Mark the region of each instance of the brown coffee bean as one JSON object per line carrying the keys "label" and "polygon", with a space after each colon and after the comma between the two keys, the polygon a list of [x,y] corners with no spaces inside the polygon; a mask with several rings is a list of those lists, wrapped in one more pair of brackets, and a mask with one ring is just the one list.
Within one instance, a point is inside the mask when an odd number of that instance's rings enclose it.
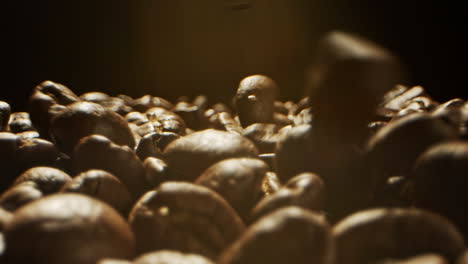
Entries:
{"label": "brown coffee bean", "polygon": [[19,133],[27,131],[34,131],[35,129],[32,124],[32,121],[30,120],[29,113],[25,112],[15,112],[10,115],[10,119],[8,125],[11,132],[15,133]]}
{"label": "brown coffee bean", "polygon": [[360,131],[364,126],[374,115],[374,110],[379,104],[384,93],[395,85],[402,82],[405,78],[405,71],[399,59],[389,51],[375,43],[355,35],[343,32],[334,31],[327,34],[319,41],[315,59],[307,73],[307,90],[306,95],[310,97],[314,113],[314,122],[333,130],[346,130],[346,137],[362,137],[361,133],[366,131]]}
{"label": "brown coffee bean", "polygon": [[106,259],[101,259],[101,260],[96,263],[98,264],[132,264],[133,262],[125,260],[116,259],[104,258]]}
{"label": "brown coffee bean", "polygon": [[163,158],[176,178],[175,180],[193,181],[206,169],[213,164],[217,162],[228,158],[243,157],[258,157],[258,151],[253,143],[245,137],[235,134],[212,129],[199,131],[175,140],[166,147],[163,154]]}
{"label": "brown coffee bean", "polygon": [[464,254],[458,259],[457,264],[468,264],[468,250],[466,250]]}
{"label": "brown coffee bean", "polygon": [[29,169],[23,173],[15,180],[14,185],[17,185],[26,182],[34,182],[39,190],[45,195],[51,194],[60,191],[63,186],[73,179],[65,172],[55,168],[49,167],[35,167],[30,169]]}
{"label": "brown coffee bean", "polygon": [[135,200],[150,188],[144,177],[145,172],[142,163],[134,151],[127,146],[122,146],[115,144],[109,139],[101,135],[92,135],[82,139],[76,147],[72,156],[72,165],[74,173],[80,173],[92,169],[98,169],[108,171],[117,177],[128,189]]}
{"label": "brown coffee bean", "polygon": [[10,212],[0,207],[0,233],[3,232],[3,231],[6,226],[11,220],[13,216],[14,215]]}
{"label": "brown coffee bean", "polygon": [[68,154],[70,154],[75,146],[81,138],[94,134],[99,134],[107,137],[117,144],[122,145],[126,145],[133,149],[135,146],[135,141],[130,129],[124,119],[119,115],[97,104],[88,102],[79,102],[70,105],[65,109],[59,113],[52,119],[51,128],[51,134],[60,150]]}
{"label": "brown coffee bean", "polygon": [[373,167],[375,177],[382,183],[391,176],[408,174],[416,159],[425,149],[434,144],[445,141],[457,138],[457,132],[442,121],[432,117],[428,114],[414,114],[389,123],[377,132],[374,136],[369,139],[367,150],[370,158],[369,165]]}
{"label": "brown coffee bean", "polygon": [[44,195],[35,182],[24,182],[19,184],[12,187],[3,193],[0,197],[0,207],[11,212],[13,212],[19,208],[31,202],[39,199],[43,197]]}
{"label": "brown coffee bean", "polygon": [[464,141],[453,141],[434,145],[425,151],[419,158],[416,163],[413,171],[410,176],[413,186],[414,205],[436,212],[450,219],[468,239],[468,216],[465,211],[459,206],[468,203],[466,192],[468,185],[468,179],[467,175],[468,169],[468,142]]}
{"label": "brown coffee bean", "polygon": [[37,138],[29,139],[23,139],[14,134],[5,132],[0,132],[0,165],[2,168],[2,174],[0,177],[0,192],[9,187],[17,176],[24,171],[32,167],[39,166],[50,166],[54,164],[58,156],[58,152],[53,143],[46,140]]}
{"label": "brown coffee bean", "polygon": [[215,191],[223,197],[238,213],[243,219],[247,219],[251,209],[263,195],[262,188],[263,181],[269,169],[268,165],[259,159],[249,158],[231,158],[216,163],[208,168],[196,179],[195,183],[209,188]]}
{"label": "brown coffee bean", "polygon": [[120,180],[110,173],[102,170],[89,170],[79,174],[69,181],[61,188],[61,192],[68,193],[79,193],[87,195],[97,199],[106,203],[125,216],[127,216],[132,205],[132,198],[128,190],[120,181]]}
{"label": "brown coffee bean", "polygon": [[160,107],[169,110],[173,108],[173,104],[168,101],[167,100],[160,97],[154,97],[150,95],[146,95],[139,98],[133,100],[131,105],[133,109],[142,113],[153,107]]}
{"label": "brown coffee bean", "polygon": [[247,137],[255,143],[258,149],[262,153],[271,153],[275,151],[276,144],[279,140],[280,136],[278,132],[280,128],[277,124],[255,123],[245,128],[243,132],[243,136]]}
{"label": "brown coffee bean", "polygon": [[398,85],[395,89],[389,92],[386,96],[388,98],[385,98],[383,108],[392,111],[396,113],[405,108],[409,104],[410,104],[413,99],[423,96],[427,96],[426,92],[422,86],[415,86],[411,88],[408,88],[404,86]]}
{"label": "brown coffee bean", "polygon": [[133,235],[128,225],[122,217],[109,206],[97,200],[78,194],[54,194],[29,204],[16,211],[11,221],[5,229],[5,239],[7,246],[5,257],[8,263],[41,263],[54,264],[58,263],[83,264],[93,264],[103,258],[129,258],[133,256],[135,243]]}
{"label": "brown coffee bean", "polygon": [[149,157],[162,157],[162,153],[166,147],[170,143],[181,136],[172,132],[155,132],[146,135],[141,138],[136,149],[137,154],[142,161]]}
{"label": "brown coffee bean", "polygon": [[0,101],[0,132],[1,132],[7,131],[8,125],[8,121],[9,123],[11,113],[11,109],[10,105],[6,102],[2,101]]}
{"label": "brown coffee bean", "polygon": [[218,260],[218,264],[232,264],[269,263],[273,264],[280,263],[313,263],[322,264],[329,263],[333,249],[330,228],[323,218],[309,211],[296,207],[287,207],[276,211],[262,218],[249,227],[238,240],[225,250]]}
{"label": "brown coffee bean", "polygon": [[227,202],[213,191],[205,187],[183,182],[167,182],[162,184],[156,189],[145,194],[135,205],[129,217],[129,221],[136,236],[137,242],[137,250],[139,254],[162,249],[179,250],[183,252],[199,254],[209,258],[216,258],[221,251],[235,240],[244,231],[244,224]]}
{"label": "brown coffee bean", "polygon": [[84,101],[88,101],[96,103],[104,107],[109,110],[117,113],[123,116],[133,111],[132,107],[126,104],[125,100],[121,99],[122,98],[108,96],[106,99],[102,98],[103,99],[97,98],[88,98],[91,99],[95,99],[93,100],[87,100],[81,99]]}
{"label": "brown coffee bean", "polygon": [[150,122],[153,122],[155,127],[160,127],[159,131],[155,132],[172,132],[181,135],[186,135],[186,125],[182,117],[173,112],[161,107],[153,107],[144,112]]}
{"label": "brown coffee bean", "polygon": [[240,82],[238,89],[234,98],[234,102],[239,119],[242,126],[246,127],[254,123],[272,123],[274,111],[274,103],[279,93],[279,89],[276,83],[268,77],[263,75],[253,75],[245,78]]}
{"label": "brown coffee bean", "polygon": [[251,213],[251,219],[255,220],[277,209],[288,206],[296,206],[315,211],[322,211],[324,206],[325,194],[325,187],[324,183],[320,177],[311,173],[301,173],[291,179],[282,187],[274,193],[262,199],[253,209]]}
{"label": "brown coffee bean", "polygon": [[16,134],[20,139],[30,140],[31,139],[35,138],[39,138],[40,136],[38,132],[36,131],[26,131],[24,132],[23,132]]}
{"label": "brown coffee bean", "polygon": [[426,254],[418,256],[408,258],[406,259],[392,259],[384,260],[372,263],[373,264],[449,264],[449,262],[444,258],[443,257],[436,254]]}
{"label": "brown coffee bean", "polygon": [[344,263],[355,264],[370,263],[387,259],[398,259],[407,258],[430,252],[439,254],[445,258],[451,263],[462,253],[465,248],[463,238],[454,226],[446,219],[438,215],[426,211],[415,209],[373,209],[358,212],[349,216],[334,226],[333,231],[337,246],[336,255],[336,263]]}
{"label": "brown coffee bean", "polygon": [[229,132],[234,133],[241,135],[243,133],[243,129],[240,125],[238,121],[232,117],[230,113],[226,112],[218,112],[209,116],[208,121],[209,125],[208,126],[215,129]]}
{"label": "brown coffee bean", "polygon": [[65,106],[80,101],[80,98],[73,93],[70,89],[61,84],[55,83],[51,81],[45,81],[34,88],[33,92],[30,98],[30,116],[35,128],[36,128],[43,138],[50,139],[49,131],[50,127],[50,122],[56,113],[49,109],[54,105],[60,105]]}
{"label": "brown coffee bean", "polygon": [[194,254],[185,254],[180,252],[167,250],[160,250],[162,251],[157,251],[145,254],[137,258],[134,262],[134,264],[170,264],[174,263],[175,264],[213,264],[212,261],[202,256]]}
{"label": "brown coffee bean", "polygon": [[143,164],[145,171],[145,176],[146,180],[152,188],[159,186],[163,182],[172,180],[173,177],[171,175],[167,165],[163,160],[153,157],[149,157],[144,160]]}
{"label": "brown coffee bean", "polygon": [[267,196],[271,195],[278,191],[281,188],[281,184],[276,174],[276,173],[270,171],[265,174],[265,176],[262,182],[262,190],[264,198],[266,196]]}
{"label": "brown coffee bean", "polygon": [[311,145],[312,129],[312,125],[299,125],[280,133],[280,138],[277,143],[275,153],[275,167],[278,177],[282,182],[286,182],[296,175],[303,172],[312,171],[310,160],[312,154],[308,152],[314,151],[309,146]]}
{"label": "brown coffee bean", "polygon": [[193,104],[188,102],[180,102],[175,105],[173,109],[174,113],[175,113],[182,117],[187,127],[197,130],[202,129],[202,124],[205,123],[201,120],[199,119],[203,117],[203,111]]}

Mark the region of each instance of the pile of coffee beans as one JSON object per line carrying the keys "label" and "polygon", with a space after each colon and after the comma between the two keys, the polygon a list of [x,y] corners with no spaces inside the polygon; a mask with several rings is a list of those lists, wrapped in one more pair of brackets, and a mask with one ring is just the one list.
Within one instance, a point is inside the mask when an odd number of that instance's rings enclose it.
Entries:
{"label": "pile of coffee beans", "polygon": [[378,45],[347,33],[333,32],[324,37],[318,46],[316,60],[307,73],[308,82],[306,96],[297,102],[280,100],[281,88],[267,75],[251,75],[240,81],[232,102],[219,102],[207,96],[182,97],[173,102],[150,94],[137,98],[93,92],[78,95],[63,84],[45,81],[36,86],[30,98],[30,112],[13,112],[8,102],[0,102],[0,263],[26,264],[167,264],[171,263],[210,264],[286,263],[347,264],[451,264],[468,264],[468,209],[468,100],[460,98],[438,103],[420,86],[402,85],[405,73],[398,58]]}

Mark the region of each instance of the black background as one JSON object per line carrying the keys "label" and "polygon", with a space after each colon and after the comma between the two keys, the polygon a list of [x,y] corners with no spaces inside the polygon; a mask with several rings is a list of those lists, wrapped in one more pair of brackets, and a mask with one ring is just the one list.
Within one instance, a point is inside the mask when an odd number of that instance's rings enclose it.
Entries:
{"label": "black background", "polygon": [[[0,94],[0,99],[10,102],[16,111],[25,109],[28,97],[33,87],[43,80],[48,79],[62,83],[70,87],[78,94],[88,91],[99,90],[112,94],[125,93],[134,96],[142,96],[139,89],[133,85],[138,77],[138,69],[131,65],[133,42],[132,22],[136,13],[132,11],[134,1],[111,1],[107,0],[91,1],[56,1],[52,0],[34,1],[15,0],[10,2],[4,9],[2,20],[5,28],[1,42],[8,45],[4,50],[2,87]],[[464,38],[467,31],[464,25],[466,14],[461,6],[445,1],[367,1],[323,0],[314,2],[320,9],[311,10],[310,21],[322,32],[337,29],[357,33],[378,43],[399,55],[408,68],[412,77],[410,85],[423,85],[431,96],[440,102],[455,97],[466,98],[468,89],[467,49],[468,41]],[[184,91],[174,91],[174,96],[182,95]]]}

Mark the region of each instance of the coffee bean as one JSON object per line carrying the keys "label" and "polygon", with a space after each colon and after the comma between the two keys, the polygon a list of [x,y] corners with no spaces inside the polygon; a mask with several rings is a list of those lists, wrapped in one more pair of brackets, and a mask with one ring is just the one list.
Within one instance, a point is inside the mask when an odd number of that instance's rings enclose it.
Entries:
{"label": "coffee bean", "polygon": [[408,258],[406,259],[391,259],[380,261],[371,264],[448,264],[449,262],[441,256],[440,256],[436,254],[426,254],[418,256]]}
{"label": "coffee bean", "polygon": [[109,139],[101,135],[92,135],[81,139],[75,149],[72,156],[72,165],[74,173],[80,173],[92,169],[98,169],[108,171],[114,175],[127,187],[131,194],[133,199],[136,199],[150,188],[145,179],[145,172],[142,163],[134,151],[127,146],[122,146],[115,144]]}
{"label": "coffee bean", "polygon": [[255,143],[258,149],[262,153],[271,153],[275,151],[276,144],[279,140],[280,136],[278,132],[280,128],[278,125],[274,124],[259,123],[255,123],[245,128],[243,132],[243,136],[247,137]]}
{"label": "coffee bean", "polygon": [[130,261],[116,259],[104,258],[106,259],[101,259],[101,260],[96,263],[98,264],[132,264],[132,262]]}
{"label": "coffee bean", "polygon": [[2,101],[0,101],[0,132],[2,132],[6,131],[8,127],[8,123],[10,119],[11,109],[10,105],[6,102]]}
{"label": "coffee bean", "polygon": [[162,182],[173,180],[167,165],[163,160],[157,158],[151,157],[149,157],[144,160],[143,164],[145,171],[145,176],[146,180],[149,184],[151,187],[155,187],[159,186]]}
{"label": "coffee bean", "polygon": [[218,264],[230,264],[269,263],[273,264],[280,263],[315,263],[322,264],[329,263],[331,255],[333,251],[332,240],[330,228],[326,222],[318,215],[306,210],[296,207],[287,207],[276,211],[262,218],[249,227],[238,240],[225,250],[218,260]]}
{"label": "coffee bean", "polygon": [[19,208],[31,202],[39,199],[44,196],[43,192],[40,190],[36,183],[32,182],[24,182],[14,186],[10,188],[6,191],[0,196],[0,207],[11,212],[15,211]]}
{"label": "coffee bean", "polygon": [[131,105],[135,110],[143,113],[144,112],[153,107],[160,107],[169,110],[173,108],[173,104],[168,101],[167,100],[160,97],[155,97],[150,95],[146,95],[141,97],[134,100],[133,101]]}
{"label": "coffee bean", "polygon": [[434,145],[428,149],[419,157],[411,174],[410,177],[414,187],[414,205],[436,212],[443,215],[452,221],[463,233],[468,239],[468,216],[465,211],[460,209],[460,204],[464,204],[468,202],[466,195],[468,180],[467,174],[468,170],[468,142],[462,141],[455,141]]}
{"label": "coffee bean", "polygon": [[163,158],[176,178],[175,180],[180,180],[193,181],[206,169],[213,164],[217,162],[228,158],[243,157],[258,157],[258,152],[255,146],[251,141],[244,137],[236,134],[210,129],[199,131],[175,140],[166,147],[163,154]]}
{"label": "coffee bean", "polygon": [[11,114],[10,119],[8,125],[11,132],[15,133],[19,133],[27,131],[34,131],[35,129],[33,126],[29,116],[29,113],[25,112],[16,112]]}
{"label": "coffee bean", "polygon": [[194,254],[185,254],[180,252],[167,250],[160,250],[162,251],[157,251],[145,254],[137,258],[134,262],[134,264],[167,264],[171,263],[184,264],[213,264],[212,261],[202,256]]}
{"label": "coffee bean", "polygon": [[111,206],[125,217],[127,216],[132,205],[132,198],[128,190],[120,181],[120,180],[110,173],[102,170],[89,170],[79,174],[69,181],[61,188],[61,192],[68,193],[79,193],[87,195],[104,202]]}
{"label": "coffee bean", "polygon": [[269,169],[268,165],[259,159],[247,158],[234,158],[221,161],[214,164],[208,168],[196,179],[195,183],[209,188],[215,191],[223,197],[238,213],[242,218],[247,219],[250,211],[255,204],[263,196],[262,187],[263,180]]}
{"label": "coffee bean", "polygon": [[124,119],[116,113],[106,109],[98,104],[87,102],[79,102],[70,105],[54,117],[51,124],[51,134],[55,142],[62,152],[70,154],[75,146],[81,138],[94,134],[102,135],[107,137],[117,144],[122,145],[126,145],[133,149],[135,146],[135,141],[130,129]]}
{"label": "coffee bean", "polygon": [[379,178],[381,182],[390,176],[400,175],[404,175],[408,174],[416,159],[425,149],[434,144],[445,141],[457,138],[457,132],[442,121],[432,117],[428,114],[414,114],[404,118],[391,122],[378,131],[374,136],[369,139],[367,149],[370,160],[369,165],[373,166],[374,174]]}
{"label": "coffee bean", "polygon": [[34,182],[37,186],[40,191],[45,195],[51,194],[60,191],[63,186],[73,179],[66,173],[62,171],[55,168],[49,167],[35,167],[30,169],[29,169],[23,173],[15,180],[14,185],[17,185],[26,182]]}
{"label": "coffee bean", "polygon": [[369,263],[387,259],[394,259],[407,258],[430,252],[439,254],[445,258],[451,263],[458,258],[465,248],[463,238],[454,226],[446,219],[438,215],[426,211],[415,209],[373,209],[358,212],[349,216],[334,226],[333,231],[337,247],[336,252],[336,263]]}
{"label": "coffee bean", "polygon": [[251,219],[257,219],[280,208],[290,206],[296,206],[318,212],[323,210],[325,197],[325,184],[319,176],[311,173],[301,173],[291,179],[282,187],[274,193],[262,199],[253,209],[251,213]]}
{"label": "coffee bean", "polygon": [[116,211],[106,204],[79,194],[54,194],[29,204],[16,211],[11,221],[7,226],[4,233],[7,247],[5,258],[8,263],[41,263],[54,264],[58,263],[83,264],[93,264],[103,258],[132,258],[134,253],[134,237],[127,223]]}
{"label": "coffee bean", "polygon": [[240,83],[238,89],[234,98],[234,102],[239,119],[242,126],[246,127],[254,123],[272,123],[275,106],[274,108],[274,103],[279,92],[279,89],[276,83],[268,77],[263,75],[254,75],[244,78]]}
{"label": "coffee bean", "polygon": [[212,259],[217,257],[220,252],[234,241],[244,231],[244,224],[229,204],[219,195],[207,188],[189,183],[175,182],[167,182],[162,184],[156,189],[145,194],[135,205],[129,217],[129,221],[136,236],[137,242],[137,250],[139,254],[162,249],[168,249],[177,250],[188,253],[196,253]]}

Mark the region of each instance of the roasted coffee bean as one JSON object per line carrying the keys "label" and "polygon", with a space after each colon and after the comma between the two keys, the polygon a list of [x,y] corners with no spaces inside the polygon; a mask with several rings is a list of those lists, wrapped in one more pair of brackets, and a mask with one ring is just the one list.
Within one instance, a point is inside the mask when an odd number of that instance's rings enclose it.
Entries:
{"label": "roasted coffee bean", "polygon": [[155,132],[172,132],[181,135],[186,135],[186,125],[184,121],[180,116],[173,112],[161,107],[153,107],[144,112],[150,122],[157,122],[156,127],[161,127],[159,131]]}
{"label": "roasted coffee bean", "polygon": [[392,176],[387,179],[383,187],[379,191],[375,192],[371,203],[372,207],[385,207],[389,208],[394,207],[407,207],[411,205],[410,188],[411,184],[409,182],[408,177],[398,176]]}
{"label": "roasted coffee bean", "polygon": [[279,93],[279,89],[276,83],[268,77],[263,75],[253,75],[245,78],[240,82],[238,89],[234,98],[234,102],[239,119],[242,126],[246,127],[254,123],[272,123],[275,106],[274,103]]}
{"label": "roasted coffee bean", "polygon": [[209,188],[215,191],[223,197],[238,213],[242,218],[247,219],[250,211],[257,201],[263,197],[262,186],[263,181],[269,169],[268,165],[259,159],[249,158],[233,158],[221,161],[214,164],[208,168],[196,179],[195,183]]}
{"label": "roasted coffee bean", "polygon": [[175,105],[173,109],[174,113],[175,113],[182,117],[187,126],[188,127],[193,129],[198,130],[202,128],[203,121],[199,119],[203,117],[203,111],[196,106],[196,105],[186,102],[180,102]]}
{"label": "roasted coffee bean", "polygon": [[313,263],[322,264],[329,263],[331,255],[333,251],[332,244],[332,238],[330,228],[323,218],[318,215],[306,210],[296,207],[287,207],[276,211],[262,218],[249,227],[235,243],[225,250],[218,260],[218,264],[230,264],[269,263],[273,264],[280,263],[294,263],[298,264],[307,263]]}
{"label": "roasted coffee bean", "polygon": [[3,193],[0,197],[0,207],[11,212],[12,212],[25,205],[26,204],[39,199],[43,197],[44,195],[40,190],[36,183],[32,182],[24,182],[19,184],[12,187]]}
{"label": "roasted coffee bean", "polygon": [[149,157],[161,157],[163,152],[167,145],[181,136],[172,132],[155,132],[146,135],[140,139],[139,143],[136,149],[137,154],[142,161]]}
{"label": "roasted coffee bean", "polygon": [[132,198],[128,190],[120,181],[120,180],[110,173],[102,170],[89,170],[79,174],[69,181],[61,188],[61,192],[68,193],[79,193],[87,195],[102,201],[106,203],[122,214],[123,216],[127,216],[132,205]]}
{"label": "roasted coffee bean", "polygon": [[6,226],[11,220],[13,216],[14,215],[10,212],[0,207],[0,233],[3,232],[3,231]]}
{"label": "roasted coffee bean", "polygon": [[408,88],[404,86],[398,85],[395,89],[389,92],[386,96],[387,97],[384,103],[383,108],[394,112],[394,113],[398,112],[403,109],[415,98],[427,95],[423,87],[419,86],[415,86],[411,88]]}
{"label": "roasted coffee bean", "polygon": [[66,173],[58,169],[50,167],[35,167],[30,169],[29,169],[23,173],[15,180],[14,185],[17,185],[26,182],[34,182],[39,190],[45,195],[51,194],[57,192],[66,184],[73,179]]}
{"label": "roasted coffee bean", "polygon": [[10,105],[6,102],[2,101],[0,101],[0,132],[1,132],[7,131],[8,125],[8,121],[9,123],[11,113],[11,109]]}
{"label": "roasted coffee bean", "polygon": [[219,130],[225,131],[238,134],[240,135],[243,133],[243,129],[240,125],[238,121],[232,117],[230,113],[226,112],[218,112],[220,113],[215,113],[208,118],[209,127]]}
{"label": "roasted coffee bean", "polygon": [[255,143],[258,149],[262,153],[270,153],[274,152],[277,143],[280,137],[278,132],[280,128],[279,126],[275,124],[255,123],[245,128],[243,132],[243,136],[247,137]]}
{"label": "roasted coffee bean", "polygon": [[288,116],[281,113],[274,113],[273,116],[273,123],[277,124],[280,127],[282,127],[294,124],[294,121],[289,118]]}
{"label": "roasted coffee bean", "polygon": [[436,254],[426,254],[418,256],[408,258],[406,259],[391,259],[375,262],[371,264],[449,264],[449,262],[441,256],[440,256]]}
{"label": "roasted coffee bean", "polygon": [[445,258],[451,263],[458,258],[465,248],[463,238],[452,223],[443,217],[426,211],[415,209],[373,209],[358,212],[349,216],[334,226],[333,231],[336,243],[336,263],[344,263],[355,264],[370,263],[388,259],[402,259],[420,255],[429,252],[439,254]]}
{"label": "roasted coffee bean", "polygon": [[143,124],[149,121],[146,115],[143,113],[135,111],[131,112],[126,115],[125,116],[125,120],[129,123],[135,123],[133,124],[139,125]]}
{"label": "roasted coffee bean", "polygon": [[311,125],[313,120],[313,116],[311,108],[306,108],[302,110],[295,116],[293,116],[293,124],[296,126],[305,124],[307,125]]}
{"label": "roasted coffee bean", "polygon": [[212,259],[217,257],[220,252],[234,241],[244,231],[244,224],[229,204],[215,192],[205,187],[189,183],[175,182],[167,182],[162,184],[156,189],[147,193],[136,203],[129,216],[129,220],[137,240],[137,250],[139,254],[162,249],[168,249],[177,250],[188,253],[196,253]]}
{"label": "roasted coffee bean", "polygon": [[43,138],[49,139],[50,137],[49,132],[51,119],[55,116],[55,112],[49,109],[54,105],[60,105],[65,106],[80,101],[80,98],[73,93],[70,89],[61,84],[50,81],[45,81],[35,87],[30,99],[30,116],[33,123]]}
{"label": "roasted coffee bean", "polygon": [[144,112],[151,108],[156,107],[160,107],[169,110],[173,108],[173,104],[166,100],[160,97],[155,97],[150,95],[146,95],[139,98],[135,99],[134,99],[131,105],[135,110],[143,113]]}
{"label": "roasted coffee bean", "polygon": [[33,131],[35,130],[29,117],[29,113],[25,112],[16,112],[11,114],[8,126],[11,132],[15,133],[19,133],[27,131]]}
{"label": "roasted coffee bean", "polygon": [[281,184],[276,174],[276,173],[270,171],[265,174],[265,176],[262,182],[262,190],[264,198],[266,196],[267,196],[271,195],[278,191],[281,188]]}
{"label": "roasted coffee bean", "polygon": [[58,158],[59,152],[56,147],[53,143],[47,140],[39,138],[25,139],[20,138],[17,155],[18,165],[22,170],[28,169],[35,166],[52,166]]}
{"label": "roasted coffee bean", "polygon": [[468,238],[468,215],[465,210],[460,209],[460,205],[468,203],[466,192],[468,185],[468,142],[464,141],[455,141],[434,145],[428,149],[420,156],[410,177],[414,187],[414,205],[442,214],[456,224],[458,228],[462,231],[466,238]]}
{"label": "roasted coffee bean", "polygon": [[468,264],[468,250],[466,250],[464,254],[459,258],[456,264]]}
{"label": "roasted coffee bean", "polygon": [[54,117],[51,124],[51,133],[54,140],[58,147],[65,153],[70,154],[75,146],[81,138],[94,134],[99,134],[107,137],[117,144],[122,145],[126,145],[133,149],[135,146],[135,141],[130,129],[125,121],[123,117],[97,104],[89,102],[79,102],[70,105]]}
{"label": "roasted coffee bean", "polygon": [[232,133],[225,132],[212,129],[199,131],[175,140],[166,147],[163,154],[163,158],[176,178],[175,180],[180,180],[193,181],[206,169],[213,164],[217,162],[228,158],[243,157],[258,157],[258,151],[253,143],[245,137]]}
{"label": "roasted coffee bean", "polygon": [[345,129],[351,135],[355,133],[360,134],[359,130],[374,116],[374,111],[385,92],[405,79],[405,72],[401,63],[397,57],[387,50],[375,43],[352,34],[335,31],[327,34],[320,40],[316,52],[316,58],[307,73],[307,90],[306,95],[310,97],[314,113],[314,120],[327,128],[337,130]]}
{"label": "roasted coffee bean", "polygon": [[311,144],[312,129],[312,125],[302,125],[298,126],[295,126],[281,134],[276,146],[275,155],[275,168],[278,176],[281,182],[286,182],[294,176],[303,172],[312,171],[310,160],[311,154],[308,152],[315,151],[309,148]]}
{"label": "roasted coffee bean", "polygon": [[180,252],[167,250],[160,250],[162,251],[157,251],[145,254],[137,258],[133,263],[136,264],[173,264],[171,263],[178,264],[213,264],[212,261],[202,256],[194,254],[185,254]]}
{"label": "roasted coffee bean", "polygon": [[6,263],[38,263],[56,264],[60,263],[81,264],[95,264],[100,258],[133,258],[135,242],[134,237],[127,223],[116,211],[109,206],[97,200],[78,194],[54,194],[26,205],[15,212],[11,221],[7,226],[4,232],[7,249],[5,253]]}
{"label": "roasted coffee bean", "polygon": [[28,169],[35,166],[48,166],[53,165],[58,156],[58,152],[53,143],[46,140],[37,138],[29,139],[23,139],[14,134],[5,132],[0,132],[0,162],[3,174],[0,177],[0,192],[4,190],[11,185],[14,180],[19,174]]}
{"label": "roasted coffee bean", "polygon": [[325,197],[325,187],[324,183],[320,177],[311,173],[301,173],[291,179],[282,187],[274,193],[262,199],[253,209],[251,215],[251,219],[255,220],[282,207],[292,206],[296,206],[318,212],[323,210]]}
{"label": "roasted coffee bean", "polygon": [[72,165],[74,173],[80,173],[92,169],[99,169],[107,171],[116,176],[128,189],[134,199],[136,199],[150,188],[147,183],[144,176],[145,172],[142,163],[134,151],[127,146],[122,146],[115,144],[109,139],[101,135],[92,135],[82,139],[76,147],[72,156]]}
{"label": "roasted coffee bean", "polygon": [[123,116],[133,111],[133,108],[127,104],[125,100],[121,98],[117,97],[112,97],[104,93],[98,92],[92,92],[84,94],[79,97],[84,101],[92,102],[100,105],[106,108],[107,109],[117,113]]}
{"label": "roasted coffee bean", "polygon": [[36,131],[26,131],[24,132],[23,132],[16,134],[20,139],[30,140],[31,139],[35,138],[39,138],[40,136],[38,132]]}
{"label": "roasted coffee bean", "polygon": [[169,170],[167,164],[162,160],[157,158],[151,157],[149,157],[144,160],[143,164],[145,171],[145,178],[151,187],[155,187],[159,186],[163,182],[172,180],[172,178]]}
{"label": "roasted coffee bean", "polygon": [[428,114],[414,114],[389,123],[377,132],[374,136],[369,139],[367,150],[371,161],[369,163],[374,171],[373,174],[379,179],[378,181],[383,183],[388,177],[398,175],[404,175],[408,174],[416,158],[426,149],[432,145],[444,141],[456,139],[458,134],[455,130],[442,121],[433,117]]}
{"label": "roasted coffee bean", "polygon": [[106,259],[101,259],[101,260],[96,263],[98,264],[132,264],[133,262],[125,260],[116,259],[104,258]]}

